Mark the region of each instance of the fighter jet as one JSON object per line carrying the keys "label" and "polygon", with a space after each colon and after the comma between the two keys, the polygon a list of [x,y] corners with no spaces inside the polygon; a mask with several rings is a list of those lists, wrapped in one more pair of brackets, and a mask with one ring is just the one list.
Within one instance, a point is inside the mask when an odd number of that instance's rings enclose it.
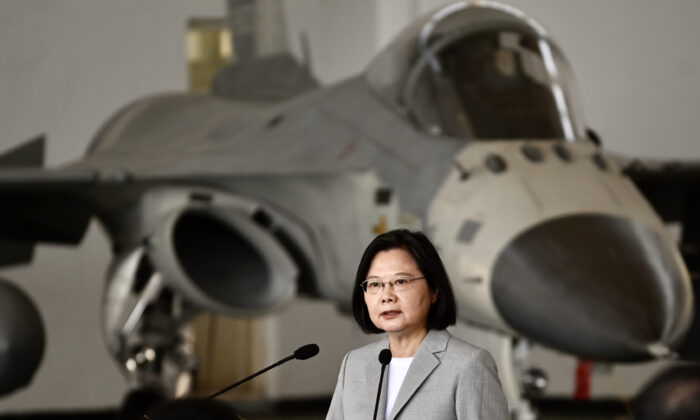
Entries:
{"label": "fighter jet", "polygon": [[621,165],[586,131],[571,69],[560,49],[541,25],[516,9],[493,2],[459,2],[437,10],[411,24],[357,76],[329,87],[319,87],[305,67],[284,55],[229,66],[218,76],[214,95],[166,94],[138,99],[115,114],[95,136],[83,159],[55,169],[29,168],[40,161],[41,139],[3,155],[6,168],[0,171],[2,265],[30,262],[32,246],[39,242],[79,244],[91,219],[97,218],[109,236],[113,253],[104,297],[104,326],[109,350],[133,384],[158,387],[172,393],[179,376],[194,367],[181,329],[201,310],[248,317],[277,310],[298,294],[335,302],[341,310],[348,310],[356,264],[366,244],[378,233],[400,227],[425,230],[439,248],[452,282],[461,321],[499,332],[510,344],[521,337],[576,356],[609,361],[639,361],[672,355],[692,323],[694,301],[689,275],[679,250],[660,217]]}

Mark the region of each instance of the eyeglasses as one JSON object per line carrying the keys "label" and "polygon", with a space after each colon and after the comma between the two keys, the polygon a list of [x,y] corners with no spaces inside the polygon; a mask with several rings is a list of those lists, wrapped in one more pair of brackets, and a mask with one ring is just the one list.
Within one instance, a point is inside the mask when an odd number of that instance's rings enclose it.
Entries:
{"label": "eyeglasses", "polygon": [[424,276],[417,277],[403,276],[395,276],[389,281],[383,282],[378,279],[368,279],[362,282],[360,286],[366,294],[378,294],[387,284],[391,285],[394,291],[401,292],[408,290],[414,280],[425,279]]}

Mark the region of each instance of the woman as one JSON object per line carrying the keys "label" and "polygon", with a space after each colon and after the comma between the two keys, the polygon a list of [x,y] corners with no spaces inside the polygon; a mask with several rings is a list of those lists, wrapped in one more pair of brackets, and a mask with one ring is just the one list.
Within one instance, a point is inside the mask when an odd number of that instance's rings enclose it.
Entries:
{"label": "woman", "polygon": [[494,361],[488,352],[452,337],[445,329],[456,322],[456,305],[450,283],[443,265],[435,249],[426,236],[419,232],[396,230],[377,236],[365,250],[358,268],[352,300],[353,313],[358,324],[367,333],[387,333],[384,339],[348,353],[342,363],[337,384],[326,419],[372,419],[380,378],[381,366],[377,358],[382,349],[390,349],[392,356],[382,388],[377,419],[441,419],[476,419],[497,420],[509,418],[506,400],[501,388]]}

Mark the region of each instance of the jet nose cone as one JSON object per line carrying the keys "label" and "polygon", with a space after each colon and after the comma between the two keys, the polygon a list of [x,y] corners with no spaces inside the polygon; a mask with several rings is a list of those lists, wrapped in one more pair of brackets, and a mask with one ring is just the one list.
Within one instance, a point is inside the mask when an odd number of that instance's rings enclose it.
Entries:
{"label": "jet nose cone", "polygon": [[503,317],[514,329],[548,346],[584,357],[602,360],[629,361],[648,359],[659,355],[659,349],[669,345],[685,332],[692,312],[692,294],[687,273],[673,244],[657,233],[637,222],[620,217],[601,215],[575,215],[555,219],[531,228],[515,238],[498,256],[493,273],[492,290],[496,306]]}

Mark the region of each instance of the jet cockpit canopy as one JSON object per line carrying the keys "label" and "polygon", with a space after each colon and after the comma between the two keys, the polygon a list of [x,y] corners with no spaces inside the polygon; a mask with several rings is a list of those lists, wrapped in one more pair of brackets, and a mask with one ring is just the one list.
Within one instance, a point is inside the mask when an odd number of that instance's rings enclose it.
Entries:
{"label": "jet cockpit canopy", "polygon": [[489,1],[456,3],[433,12],[404,30],[368,67],[365,77],[371,89],[393,109],[411,120],[418,129],[434,135],[472,139],[573,139],[584,136],[583,122],[572,72],[565,58],[540,25],[515,8]]}

